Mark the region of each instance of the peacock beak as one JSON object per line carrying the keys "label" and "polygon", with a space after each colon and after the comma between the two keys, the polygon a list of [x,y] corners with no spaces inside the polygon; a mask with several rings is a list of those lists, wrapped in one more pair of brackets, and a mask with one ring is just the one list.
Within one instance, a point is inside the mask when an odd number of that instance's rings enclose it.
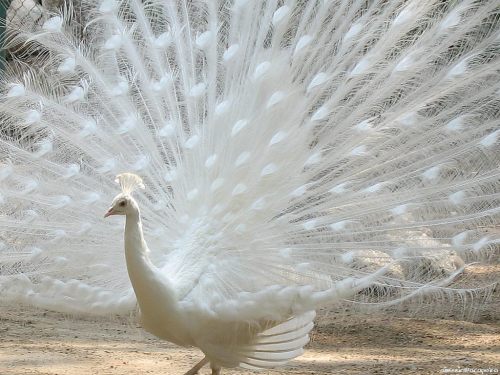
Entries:
{"label": "peacock beak", "polygon": [[112,207],[110,208],[109,209],[104,216],[104,218],[108,217],[109,216],[114,215],[116,214]]}

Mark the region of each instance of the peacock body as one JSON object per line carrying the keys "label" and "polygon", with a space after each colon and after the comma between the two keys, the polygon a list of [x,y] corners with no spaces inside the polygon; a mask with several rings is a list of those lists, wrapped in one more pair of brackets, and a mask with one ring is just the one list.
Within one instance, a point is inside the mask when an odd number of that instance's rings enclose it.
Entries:
{"label": "peacock body", "polygon": [[[0,105],[0,288],[3,303],[22,302],[66,312],[109,314],[131,311],[139,301],[144,327],[161,338],[183,345],[198,346],[217,372],[220,366],[264,368],[282,364],[300,354],[312,325],[315,308],[333,302],[383,306],[429,302],[439,297],[466,299],[488,289],[489,283],[477,285],[464,276],[474,263],[490,261],[498,252],[500,192],[499,106],[499,4],[495,1],[393,0],[389,1],[301,0],[138,1],[82,0],[83,19],[69,6],[57,13],[44,11],[41,25],[9,29],[7,41],[14,56],[3,75]],[[114,180],[116,174],[123,190],[113,204],[126,200],[125,257],[121,240],[123,221],[102,219],[104,209],[118,192]],[[131,192],[143,183],[145,189]]]}

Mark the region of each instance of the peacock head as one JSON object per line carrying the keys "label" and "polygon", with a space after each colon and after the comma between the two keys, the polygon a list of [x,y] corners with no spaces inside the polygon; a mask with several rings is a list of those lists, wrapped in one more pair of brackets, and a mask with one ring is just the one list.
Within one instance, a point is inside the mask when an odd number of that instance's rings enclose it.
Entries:
{"label": "peacock head", "polygon": [[141,178],[135,174],[129,173],[124,173],[117,176],[115,181],[120,184],[122,192],[115,197],[112,202],[111,206],[104,216],[105,217],[113,215],[126,215],[129,213],[137,212],[138,208],[137,204],[130,194],[138,188],[144,189],[144,185]]}

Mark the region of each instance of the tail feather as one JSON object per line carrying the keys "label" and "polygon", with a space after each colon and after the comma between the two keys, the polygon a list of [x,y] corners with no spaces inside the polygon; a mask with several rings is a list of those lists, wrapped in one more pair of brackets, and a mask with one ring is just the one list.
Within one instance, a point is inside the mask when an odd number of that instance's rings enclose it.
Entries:
{"label": "tail feather", "polygon": [[[237,313],[278,320],[313,309],[317,304],[335,300],[389,304],[424,295],[479,294],[481,285],[455,273],[472,269],[475,262],[489,262],[498,251],[499,187],[498,8],[495,2],[465,1],[458,3],[433,0],[355,1],[149,1],[84,0],[80,20],[71,8],[45,13],[41,24],[7,29],[13,57],[2,77],[0,148],[0,224],[6,231],[0,238],[0,291],[11,300],[21,300],[66,311],[125,312],[133,306],[133,295],[127,278],[120,240],[121,224],[101,221],[102,213],[117,192],[114,175],[128,171],[142,176],[146,190],[137,194],[153,263],[171,279],[184,306],[231,319]],[[28,64],[22,59],[36,54],[39,65]],[[464,264],[440,261],[461,256]]]}
{"label": "tail feather", "polygon": [[261,333],[255,339],[254,344],[241,351],[241,355],[245,358],[241,360],[241,366],[247,368],[254,369],[258,369],[274,367],[281,365],[301,355],[304,351],[303,346],[309,342],[309,338],[308,334],[313,327],[312,321],[316,315],[313,311],[292,318],[287,321]]}

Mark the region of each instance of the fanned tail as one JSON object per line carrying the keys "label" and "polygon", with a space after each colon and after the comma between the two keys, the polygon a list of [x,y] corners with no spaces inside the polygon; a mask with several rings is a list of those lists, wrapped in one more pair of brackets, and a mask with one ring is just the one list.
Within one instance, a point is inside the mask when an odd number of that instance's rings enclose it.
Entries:
{"label": "fanned tail", "polygon": [[[351,301],[361,304],[398,304],[445,295],[474,296],[499,279],[477,282],[470,276],[477,262],[491,263],[498,254],[499,190],[499,11],[495,2],[388,1],[170,1],[83,1],[84,17],[79,24],[70,9],[44,13],[41,25],[10,30],[9,44],[23,47],[4,73],[0,107],[0,179],[1,189],[0,290],[7,301],[23,301],[58,310],[103,313],[130,311],[135,301],[127,278],[122,251],[120,223],[102,221],[102,214],[116,192],[115,175],[128,171],[142,176],[146,190],[137,192],[152,260],[172,282],[185,309],[231,318],[240,313],[247,319],[286,319],[332,301]],[[27,65],[21,60],[29,54],[39,56],[38,65]]]}

